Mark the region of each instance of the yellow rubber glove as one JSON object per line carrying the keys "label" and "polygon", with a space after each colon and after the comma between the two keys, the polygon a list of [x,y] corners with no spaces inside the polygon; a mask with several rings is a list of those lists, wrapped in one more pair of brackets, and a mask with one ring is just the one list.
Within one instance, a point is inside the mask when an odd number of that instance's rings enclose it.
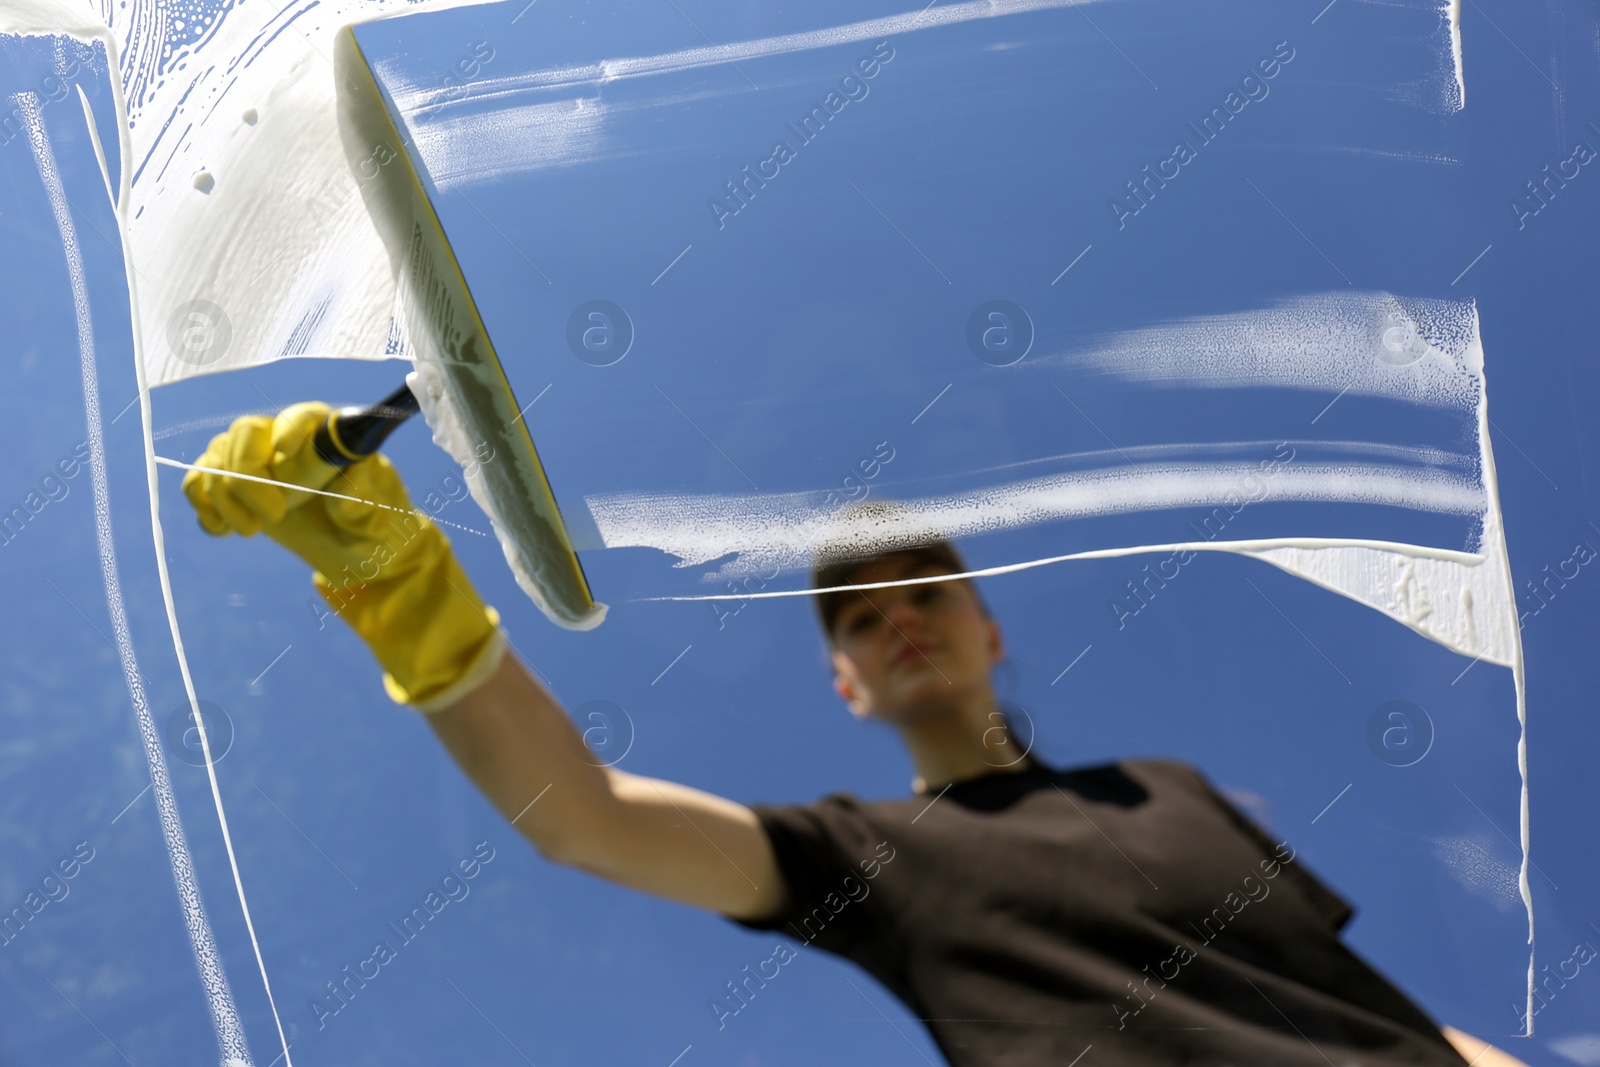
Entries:
{"label": "yellow rubber glove", "polygon": [[396,469],[382,454],[373,454],[340,471],[317,456],[311,440],[332,409],[319,401],[287,407],[274,418],[244,415],[212,440],[196,465],[332,492],[372,503],[357,502],[204,471],[189,471],[182,486],[205,531],[221,537],[232,531],[248,537],[262,531],[313,566],[315,587],[334,610],[366,641],[384,670],[384,686],[393,700],[426,711],[440,710],[483,682],[494,672],[506,650],[497,612],[484,604],[457,561],[444,534],[422,513],[414,510]]}

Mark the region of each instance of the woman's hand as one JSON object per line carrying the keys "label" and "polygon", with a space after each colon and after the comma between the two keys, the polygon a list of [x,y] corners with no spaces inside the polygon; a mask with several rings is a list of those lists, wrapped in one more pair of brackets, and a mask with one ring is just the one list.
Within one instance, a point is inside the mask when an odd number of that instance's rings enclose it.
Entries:
{"label": "woman's hand", "polygon": [[[423,513],[414,510],[398,473],[383,455],[373,454],[342,470],[321,460],[311,442],[331,411],[327,404],[311,402],[292,405],[273,418],[245,415],[212,441],[196,465],[210,470],[188,472],[182,486],[204,529],[215,535],[264,533],[312,565],[314,584],[333,610],[365,640],[384,669],[384,685],[392,698],[426,711],[447,705],[491,675],[505,652],[496,613],[481,600],[455,558],[446,537]],[[338,497],[305,491],[325,488]]]}

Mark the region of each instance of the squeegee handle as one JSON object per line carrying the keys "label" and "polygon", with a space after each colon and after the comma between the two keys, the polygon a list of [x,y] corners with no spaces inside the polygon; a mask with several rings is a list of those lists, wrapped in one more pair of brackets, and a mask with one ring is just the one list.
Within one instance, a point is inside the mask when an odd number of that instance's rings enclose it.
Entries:
{"label": "squeegee handle", "polygon": [[329,464],[343,469],[376,452],[387,437],[404,421],[419,410],[418,402],[407,385],[403,386],[372,407],[345,407],[333,412],[315,434],[313,444],[318,455]]}

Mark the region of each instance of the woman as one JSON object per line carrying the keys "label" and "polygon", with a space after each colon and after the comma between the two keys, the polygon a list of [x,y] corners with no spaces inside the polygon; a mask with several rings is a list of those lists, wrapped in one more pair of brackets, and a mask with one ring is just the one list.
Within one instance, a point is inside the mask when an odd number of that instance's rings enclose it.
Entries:
{"label": "woman", "polygon": [[287,489],[325,484],[331,472],[308,445],[328,406],[300,403],[271,419],[248,415],[215,439],[197,465],[273,480],[277,485],[191,471],[183,487],[208,532],[266,533],[306,558],[324,598],[374,649],[390,696],[421,711],[462,768],[544,857],[650,893],[716,911],[748,927],[779,931],[859,963],[909,1005],[953,1064],[1189,1064],[1284,1067],[1517,1065],[1517,1060],[1455,1029],[1440,1029],[1338,939],[1352,910],[1306,870],[1289,844],[1273,842],[1186,764],[1150,759],[1063,771],[1016,752],[991,688],[990,672],[1003,656],[1002,632],[968,579],[930,580],[965,570],[953,547],[938,541],[866,559],[826,559],[813,575],[816,587],[905,582],[817,595],[838,693],[854,715],[887,723],[905,742],[916,773],[909,799],[865,802],[837,793],[810,805],[749,807],[682,785],[598,766],[562,707],[507,648],[494,612],[479,599],[437,528],[415,515],[394,468],[380,455],[353,464],[330,489],[382,507]]}

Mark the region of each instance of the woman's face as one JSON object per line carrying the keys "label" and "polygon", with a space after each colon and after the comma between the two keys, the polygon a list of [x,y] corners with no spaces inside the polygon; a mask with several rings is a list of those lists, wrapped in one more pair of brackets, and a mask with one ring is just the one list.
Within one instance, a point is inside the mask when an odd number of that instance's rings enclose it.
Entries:
{"label": "woman's face", "polygon": [[[836,689],[855,715],[897,721],[946,706],[963,704],[990,691],[989,669],[1003,656],[999,625],[986,616],[971,586],[963,580],[858,591],[846,601],[834,621],[832,658]],[[910,556],[890,556],[863,564],[849,575],[852,585],[950,573],[947,567]]]}

